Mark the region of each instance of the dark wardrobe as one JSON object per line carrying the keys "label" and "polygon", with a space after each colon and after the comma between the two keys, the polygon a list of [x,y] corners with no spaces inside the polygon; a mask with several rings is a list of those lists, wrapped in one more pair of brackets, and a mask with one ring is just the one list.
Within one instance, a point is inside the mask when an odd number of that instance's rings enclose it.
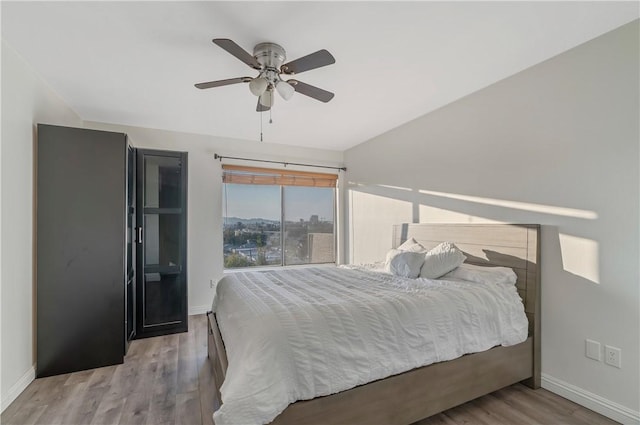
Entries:
{"label": "dark wardrobe", "polygon": [[[136,173],[138,152],[130,145],[126,134],[40,124],[37,129],[36,176],[36,328],[37,377],[42,377],[122,363],[131,338],[150,336],[144,332],[137,336],[139,311],[162,316],[162,312],[154,312],[155,307],[171,312],[173,318],[186,326],[186,271],[181,267],[181,286],[176,290],[175,285],[167,291],[172,299],[159,306],[146,304],[145,292],[138,287],[145,280],[137,270],[136,252],[143,252],[146,215],[137,211],[137,188],[141,187],[144,196],[143,168]],[[179,218],[185,221],[176,235],[181,238],[180,249],[186,251],[186,213]],[[182,331],[182,326],[168,329],[160,327],[155,334]],[[186,202],[186,185],[181,199]],[[171,301],[181,307],[172,309]],[[177,318],[176,311],[184,315]],[[184,172],[186,177],[186,157]]]}

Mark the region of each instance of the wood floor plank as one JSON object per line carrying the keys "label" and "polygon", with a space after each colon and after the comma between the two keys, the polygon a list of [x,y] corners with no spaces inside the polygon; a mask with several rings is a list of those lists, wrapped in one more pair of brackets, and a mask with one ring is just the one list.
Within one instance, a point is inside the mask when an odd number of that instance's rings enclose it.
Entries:
{"label": "wood floor plank", "polygon": [[494,415],[499,415],[505,421],[510,424],[529,425],[538,425],[539,423],[518,410],[512,409],[509,405],[498,399],[492,394],[491,394],[469,402],[470,406],[490,413]]}
{"label": "wood floor plank", "polygon": [[95,372],[95,371],[99,369],[89,369],[91,370],[86,370],[74,372],[70,374],[68,378],[63,385],[72,385],[87,382]]}
{"label": "wood floor plank", "polygon": [[491,425],[509,425],[513,424],[513,421],[507,418],[498,412],[484,409],[481,404],[468,402],[460,406],[459,409],[466,413],[467,417],[471,418],[471,423],[475,423]]}
{"label": "wood floor plank", "polygon": [[440,413],[430,417],[414,423],[413,425],[459,425],[455,421],[444,414]]}
{"label": "wood floor plank", "polygon": [[114,365],[96,369],[87,382],[87,389],[109,386],[110,384],[116,369],[117,369],[118,365]]}
{"label": "wood floor plank", "polygon": [[147,425],[174,425],[176,422],[176,393],[167,393],[157,392],[152,395],[149,410],[149,415],[147,421]]}
{"label": "wood floor plank", "polygon": [[[34,380],[0,416],[0,424],[12,425],[213,425],[212,414],[221,405],[216,396],[215,384],[211,365],[207,357],[207,338],[206,315],[189,316],[189,332],[133,341],[123,364]],[[533,390],[519,383],[418,422],[414,425],[615,425],[615,422],[544,389]]]}
{"label": "wood floor plank", "polygon": [[137,375],[136,380],[131,390],[131,393],[151,393],[155,384],[157,378],[158,368],[158,363],[154,362],[150,362],[148,363],[143,363],[139,368]]}
{"label": "wood floor plank", "polygon": [[132,351],[130,355],[129,353],[126,358],[130,357],[137,360],[144,361],[148,361],[157,362],[160,356],[160,352],[159,347],[162,341],[162,337],[156,337],[154,338],[148,338],[137,340],[132,343],[130,351]]}
{"label": "wood floor plank", "polygon": [[118,424],[120,420],[123,409],[126,402],[126,398],[122,397],[121,393],[108,391],[101,401],[93,418],[90,424],[95,425]]}
{"label": "wood floor plank", "polygon": [[155,393],[167,394],[171,394],[175,395],[177,392],[177,365],[178,359],[177,352],[177,348],[175,349],[166,351],[160,356],[156,370],[153,387]]}
{"label": "wood floor plank", "polygon": [[525,387],[522,387],[526,390],[530,391],[543,402],[556,406],[563,406],[568,411],[572,411],[571,416],[573,416],[583,423],[594,425],[616,425],[616,422],[600,415],[573,402],[544,389],[534,391]]}
{"label": "wood floor plank", "polygon": [[208,329],[207,328],[206,319],[204,320],[194,320],[193,326],[196,334],[197,349],[198,359],[206,358],[208,354],[207,351]]}
{"label": "wood floor plank", "polygon": [[139,369],[138,364],[126,364],[117,368],[112,378],[109,388],[109,392],[118,394],[123,398],[131,393],[138,379],[138,371]]}
{"label": "wood floor plank", "polygon": [[29,409],[48,404],[54,399],[58,397],[56,389],[63,385],[68,378],[70,374],[64,374],[55,376],[37,379],[30,383],[27,387],[16,399],[2,414],[0,419],[3,423],[10,420],[20,409]]}
{"label": "wood floor plank", "polygon": [[179,336],[174,334],[160,337],[159,345],[155,348],[159,350],[158,365],[155,376],[148,417],[147,424],[152,425],[174,425],[176,421],[177,371],[178,363],[178,352]]}
{"label": "wood floor plank", "polygon": [[131,389],[127,392],[126,401],[123,407],[120,419],[120,424],[143,424],[147,423],[152,395],[157,373],[158,365],[155,361],[138,364],[138,370],[135,376],[135,382],[133,382]]}
{"label": "wood floor plank", "polygon": [[187,393],[197,391],[198,385],[198,377],[196,361],[197,361],[196,350],[196,341],[194,332],[180,334],[179,339],[178,366],[178,384],[177,393]]}
{"label": "wood floor plank", "polygon": [[200,369],[198,378],[199,384],[200,409],[201,411],[202,425],[214,425],[212,416],[215,410],[219,409],[220,403],[217,397],[214,379],[213,378],[213,369],[210,362],[205,360]]}
{"label": "wood floor plank", "polygon": [[492,422],[488,420],[482,415],[477,414],[477,410],[470,409],[463,404],[443,412],[445,416],[449,417],[451,419],[457,424],[466,424],[489,425],[508,425],[501,422]]}
{"label": "wood floor plank", "polygon": [[47,408],[47,405],[43,405],[39,406],[25,407],[17,412],[8,420],[1,420],[0,423],[7,425],[33,425],[37,424],[39,419]]}
{"label": "wood floor plank", "polygon": [[579,407],[579,405],[560,397],[551,397],[553,398],[546,397],[548,391],[541,389],[540,391],[534,390],[523,385],[514,386],[514,390],[520,393],[522,396],[533,399],[540,403],[545,405],[547,409],[558,415],[565,416],[571,416]]}
{"label": "wood floor plank", "polygon": [[52,390],[56,397],[47,403],[47,408],[43,411],[42,415],[38,418],[37,423],[51,425],[66,425],[64,419],[67,413],[73,404],[82,394],[85,390],[86,383],[82,383],[75,385],[64,385]]}
{"label": "wood floor plank", "polygon": [[619,425],[619,423],[603,416],[597,413],[585,408],[581,407],[575,411],[572,415],[576,420],[580,421],[581,424],[586,425]]}
{"label": "wood floor plank", "polygon": [[148,390],[143,392],[135,392],[127,396],[120,418],[120,425],[141,425],[146,424],[149,416],[150,407],[152,392]]}
{"label": "wood floor plank", "polygon": [[186,393],[178,394],[176,398],[176,425],[202,425],[202,419],[200,407],[200,398],[197,390]]}
{"label": "wood floor plank", "polygon": [[102,401],[109,388],[106,386],[98,386],[100,387],[85,388],[77,399],[72,401],[67,407],[62,423],[66,425],[79,425],[90,424],[95,416]]}
{"label": "wood floor plank", "polygon": [[550,405],[542,403],[531,394],[524,393],[517,386],[521,384],[519,384],[494,392],[495,397],[503,401],[513,408],[521,411],[538,423],[545,424],[549,424],[560,423],[564,425],[569,425],[580,424],[571,416],[571,412],[567,413],[556,410]]}

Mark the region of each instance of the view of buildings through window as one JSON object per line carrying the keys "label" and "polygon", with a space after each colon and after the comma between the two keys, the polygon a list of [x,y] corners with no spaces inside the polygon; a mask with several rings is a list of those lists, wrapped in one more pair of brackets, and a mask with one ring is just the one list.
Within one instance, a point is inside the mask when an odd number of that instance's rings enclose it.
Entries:
{"label": "view of buildings through window", "polygon": [[319,187],[239,184],[225,183],[223,193],[223,222],[224,266],[228,268],[277,265],[286,265],[330,263],[335,261],[335,238],[334,234],[335,212],[335,188]]}

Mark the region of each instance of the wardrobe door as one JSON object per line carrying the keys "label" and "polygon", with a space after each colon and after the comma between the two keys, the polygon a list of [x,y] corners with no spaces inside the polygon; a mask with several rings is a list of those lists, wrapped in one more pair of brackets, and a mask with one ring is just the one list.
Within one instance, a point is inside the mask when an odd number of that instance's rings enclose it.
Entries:
{"label": "wardrobe door", "polygon": [[127,141],[126,134],[38,124],[37,161],[36,275],[37,331],[37,377],[41,377],[122,363],[125,350],[125,316],[126,176],[126,159]]}
{"label": "wardrobe door", "polygon": [[186,237],[187,159],[186,153],[138,149],[137,153],[138,241],[138,271],[137,312],[137,338],[187,331]]}

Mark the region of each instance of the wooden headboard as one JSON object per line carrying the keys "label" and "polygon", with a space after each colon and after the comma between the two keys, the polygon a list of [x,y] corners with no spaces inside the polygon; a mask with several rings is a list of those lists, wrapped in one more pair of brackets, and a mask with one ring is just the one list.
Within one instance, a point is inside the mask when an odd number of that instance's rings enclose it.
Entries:
{"label": "wooden headboard", "polygon": [[413,238],[429,250],[444,241],[452,242],[467,255],[466,263],[488,266],[503,266],[512,268],[517,276],[516,286],[525,306],[525,310],[529,323],[529,336],[534,337],[534,379],[540,380],[540,225],[526,224],[402,224],[394,226],[392,246],[396,248],[409,238]]}

